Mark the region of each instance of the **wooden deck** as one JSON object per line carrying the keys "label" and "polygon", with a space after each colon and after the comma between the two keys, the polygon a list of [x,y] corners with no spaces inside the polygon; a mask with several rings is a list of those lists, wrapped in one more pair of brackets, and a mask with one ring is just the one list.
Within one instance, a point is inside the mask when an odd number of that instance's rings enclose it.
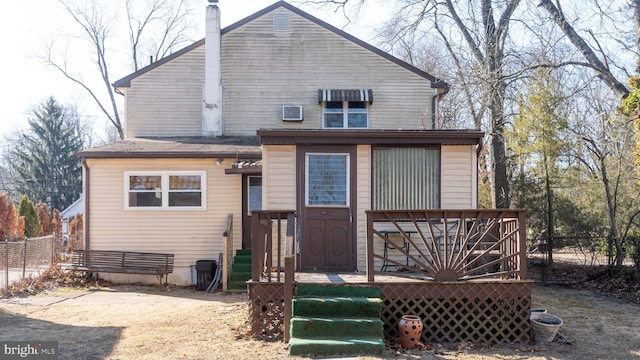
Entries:
{"label": "wooden deck", "polygon": [[[361,286],[376,287],[380,289],[383,302],[383,308],[380,317],[384,323],[384,334],[386,338],[399,338],[397,324],[402,315],[411,314],[420,316],[425,324],[421,342],[460,342],[467,341],[475,343],[529,343],[531,339],[529,318],[531,303],[531,280],[482,280],[455,282],[440,282],[415,280],[393,276],[376,276],[376,283],[368,282],[364,273],[296,273],[296,280],[290,287],[291,297],[295,296],[297,284],[323,284],[341,286]],[[266,340],[281,340],[286,338],[285,324],[286,320],[285,282],[268,282],[264,280],[248,282],[252,328],[254,336]]]}
{"label": "wooden deck", "polygon": [[[263,212],[254,217],[253,274],[248,284],[252,328],[254,336],[267,340],[287,340],[292,301],[298,284],[330,284],[338,286],[367,286],[380,288],[383,307],[380,317],[384,323],[384,335],[388,338],[399,337],[397,325],[402,315],[410,314],[421,316],[424,326],[421,342],[527,343],[531,340],[530,331],[531,281],[526,280],[526,239],[524,210],[425,210],[421,211],[367,211],[367,272],[342,273],[311,273],[294,271],[295,258],[292,252],[295,237],[281,237],[283,227],[293,228],[291,212]],[[383,250],[386,241],[398,252],[393,257]],[[389,230],[395,232],[395,240],[388,236]]]}
{"label": "wooden deck", "polygon": [[[355,285],[365,285],[370,286],[372,283],[368,281],[366,273],[362,272],[342,272],[334,273],[326,272],[322,273],[308,272],[296,272],[295,277],[296,283],[332,284]],[[377,275],[375,278],[375,284],[394,283],[409,283],[420,284],[426,282],[423,280],[395,276],[392,271],[387,275]],[[503,279],[476,279],[467,281],[470,283],[480,284],[509,283],[514,280]],[[272,272],[273,279],[277,279],[277,272]],[[259,282],[267,282],[265,278]],[[280,274],[284,279],[284,273]],[[523,282],[530,282],[524,279]],[[437,282],[440,283],[448,283],[446,282]]]}

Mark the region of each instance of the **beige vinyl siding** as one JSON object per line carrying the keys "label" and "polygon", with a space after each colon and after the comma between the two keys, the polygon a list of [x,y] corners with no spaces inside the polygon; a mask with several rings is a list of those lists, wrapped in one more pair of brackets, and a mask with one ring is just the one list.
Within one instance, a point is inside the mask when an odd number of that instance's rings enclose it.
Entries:
{"label": "beige vinyl siding", "polygon": [[[224,175],[224,168],[229,166],[230,159],[218,167],[211,160],[167,159],[138,159],[116,160],[91,159],[87,161],[92,185],[89,190],[90,208],[89,220],[90,249],[171,253],[175,254],[175,271],[169,277],[169,283],[190,284],[190,266],[200,259],[218,259],[218,255],[222,250],[222,241],[228,214],[232,212],[234,219],[233,226],[234,248],[241,248],[241,175]],[[206,210],[194,210],[178,209],[174,210],[146,209],[124,210],[125,184],[124,175],[126,171],[142,172],[147,171],[206,171],[207,189]],[[143,277],[147,281],[158,281],[153,277]]]}
{"label": "beige vinyl siding", "polygon": [[366,216],[365,211],[371,209],[371,146],[367,145],[359,145],[357,148],[357,207],[356,211],[357,217],[356,239],[357,239],[356,255],[357,269],[361,271],[366,271]]}
{"label": "beige vinyl siding", "polygon": [[[372,88],[374,101],[369,110],[369,127],[384,129],[423,129],[431,127],[431,101],[435,91],[428,80],[290,11],[291,30],[274,32],[272,28],[273,11],[222,35],[222,66],[224,134],[232,136],[253,136],[258,128],[322,128],[322,106],[318,102],[317,90],[323,88]],[[126,92],[126,137],[153,136],[193,136],[201,134],[202,105],[202,93],[204,77],[204,44],[135,78]],[[282,105],[303,105],[303,122],[282,122]],[[274,11],[288,11],[282,8]]]}
{"label": "beige vinyl siding", "polygon": [[296,210],[296,150],[294,145],[263,145],[263,152],[262,170],[263,182],[263,209],[272,210]]}
{"label": "beige vinyl siding", "polygon": [[446,209],[469,209],[477,208],[477,166],[476,145],[467,145],[453,146],[442,146],[441,151],[441,208]]}
{"label": "beige vinyl siding", "polygon": [[[296,210],[296,147],[293,145],[263,145],[262,175],[263,187],[263,209],[270,210]],[[281,237],[285,242],[281,249],[280,263],[284,265],[284,257],[293,250],[292,238],[286,238],[287,220],[282,222]],[[274,223],[273,234],[272,262],[275,267],[278,263],[277,250],[278,245],[276,239],[278,239],[276,227]]]}
{"label": "beige vinyl siding", "polygon": [[202,46],[139,76],[131,81],[131,86],[126,92],[126,119],[125,124],[126,138],[149,136],[201,136],[202,102],[202,91],[204,80],[204,47]]}
{"label": "beige vinyl siding", "polygon": [[[323,88],[373,88],[373,104],[369,110],[370,128],[394,128],[416,129],[429,128],[431,123],[431,100],[434,93],[429,81],[366,49],[302,17],[283,9],[276,9],[275,12],[288,12],[290,16],[290,31],[274,32],[272,28],[273,11],[228,33],[223,36],[223,82],[225,90],[225,135],[253,135],[256,128],[321,128],[322,108],[318,101],[317,90]],[[301,122],[282,122],[281,117],[281,104],[303,105],[305,119]]]}

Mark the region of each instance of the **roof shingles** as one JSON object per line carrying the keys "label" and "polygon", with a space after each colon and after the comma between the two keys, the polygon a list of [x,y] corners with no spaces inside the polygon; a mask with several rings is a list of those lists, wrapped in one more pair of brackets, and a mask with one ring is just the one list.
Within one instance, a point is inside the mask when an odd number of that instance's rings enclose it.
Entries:
{"label": "roof shingles", "polygon": [[119,141],[101,146],[94,147],[80,152],[78,156],[82,158],[199,158],[222,157],[231,157],[239,159],[257,159],[262,158],[259,137],[171,137],[169,138],[137,138]]}

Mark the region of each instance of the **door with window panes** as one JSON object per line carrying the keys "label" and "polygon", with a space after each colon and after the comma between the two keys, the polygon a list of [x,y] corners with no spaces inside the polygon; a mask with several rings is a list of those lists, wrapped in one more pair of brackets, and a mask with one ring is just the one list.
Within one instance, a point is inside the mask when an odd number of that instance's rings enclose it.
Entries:
{"label": "door with window panes", "polygon": [[252,231],[251,221],[252,211],[257,210],[262,210],[262,175],[243,175],[242,183],[243,181],[243,209],[242,226],[243,230],[242,247],[244,249],[251,249],[251,229]]}
{"label": "door with window panes", "polygon": [[354,192],[355,176],[355,147],[303,147],[299,146],[297,155],[298,161],[298,186],[301,190],[298,194],[298,205],[300,216],[300,225],[299,266],[302,271],[350,271],[355,270],[355,239],[354,222],[355,196]]}

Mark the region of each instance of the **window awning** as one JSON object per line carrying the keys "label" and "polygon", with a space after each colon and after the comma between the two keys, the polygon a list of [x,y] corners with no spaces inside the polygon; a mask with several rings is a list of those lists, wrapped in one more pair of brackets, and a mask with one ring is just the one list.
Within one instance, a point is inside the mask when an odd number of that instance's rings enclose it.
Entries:
{"label": "window awning", "polygon": [[258,175],[262,173],[262,160],[240,160],[231,164],[230,168],[225,169],[225,174],[247,174]]}
{"label": "window awning", "polygon": [[373,96],[372,89],[318,89],[318,99],[319,103],[331,101],[357,101],[368,102],[370,105],[373,101]]}

